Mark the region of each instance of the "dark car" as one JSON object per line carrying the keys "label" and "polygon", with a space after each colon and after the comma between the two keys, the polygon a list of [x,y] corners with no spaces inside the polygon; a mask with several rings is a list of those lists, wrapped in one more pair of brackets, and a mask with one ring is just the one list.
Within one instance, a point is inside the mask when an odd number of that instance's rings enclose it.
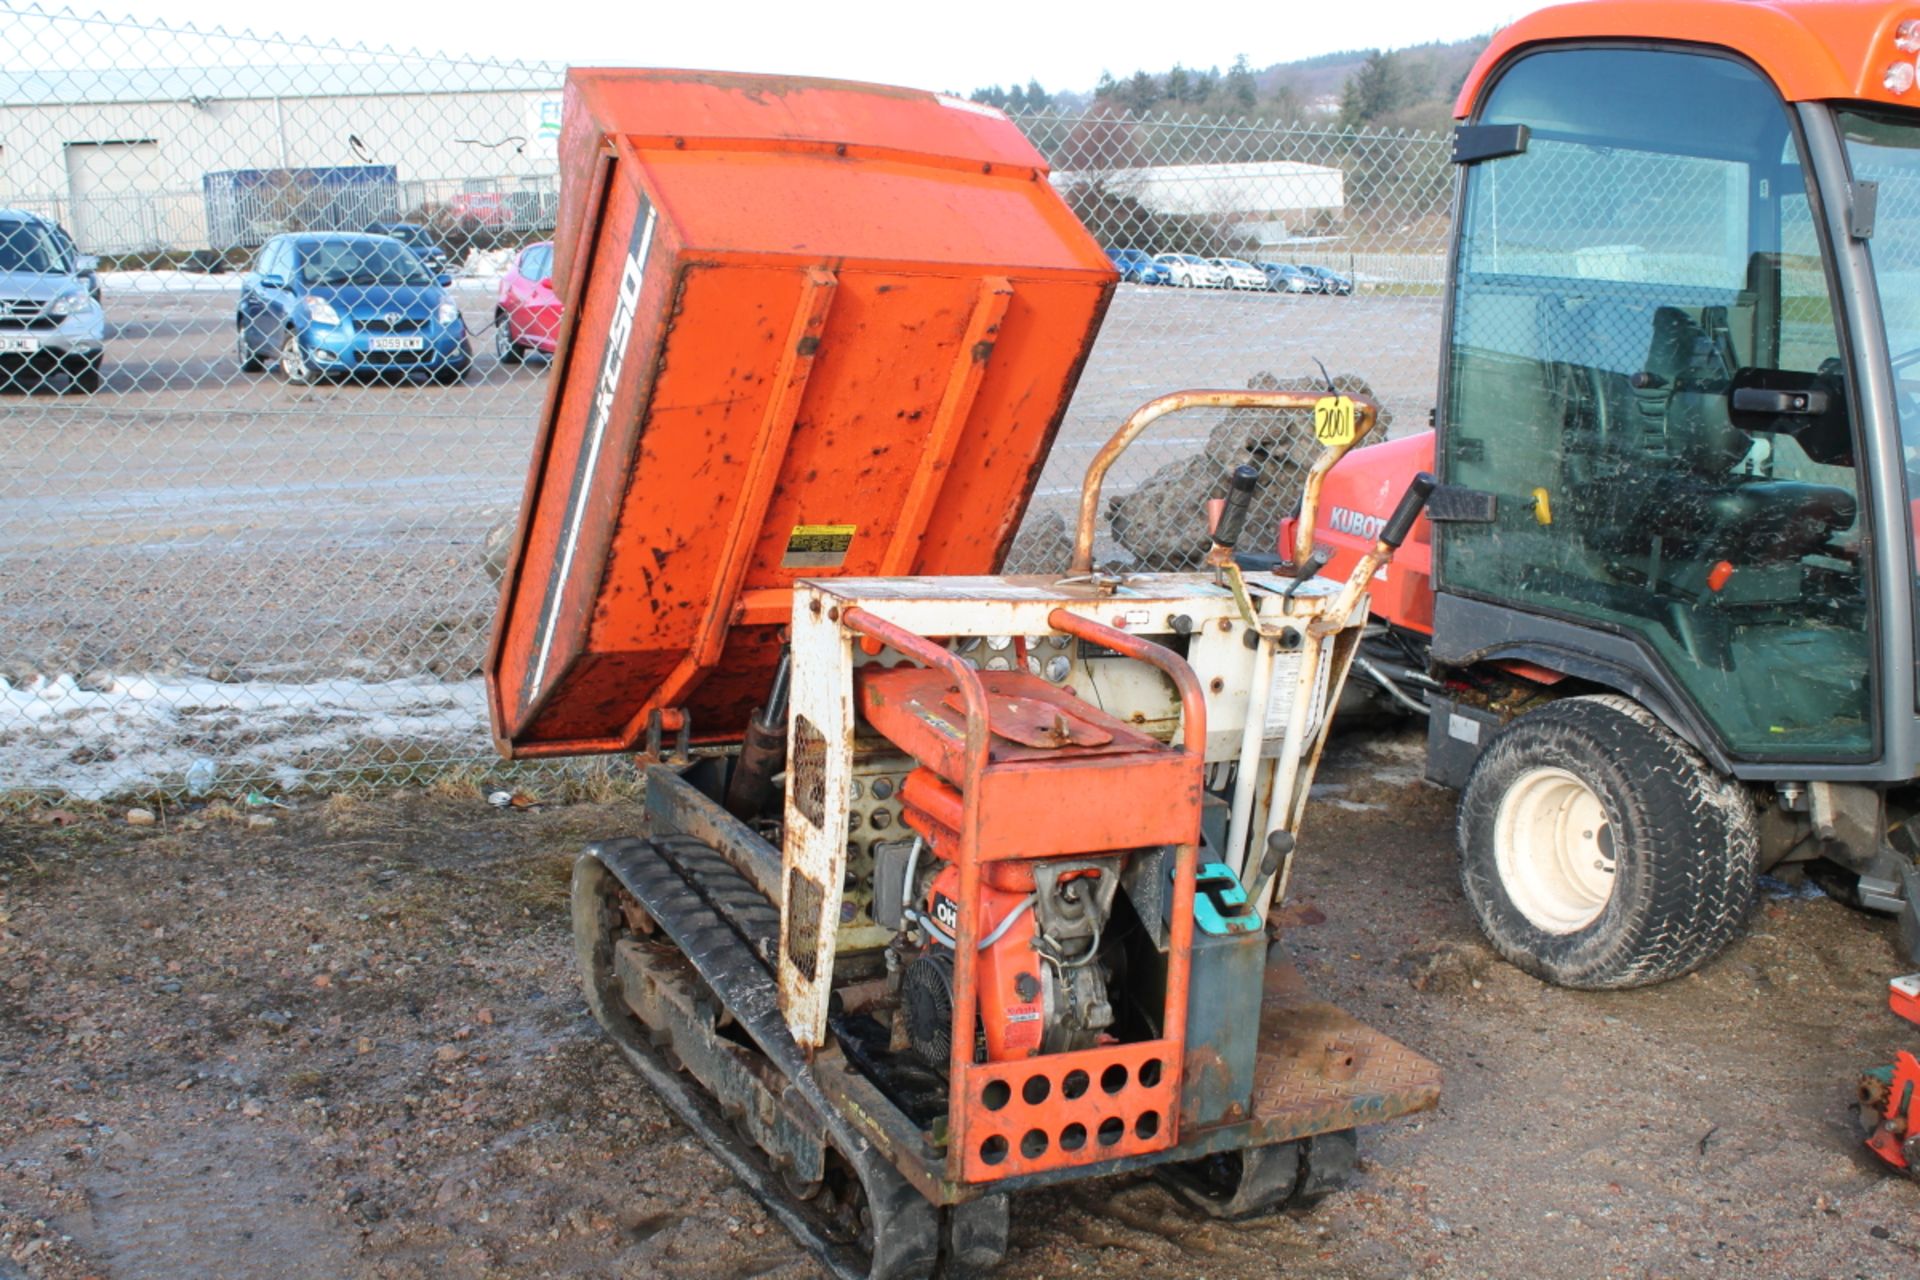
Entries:
{"label": "dark car", "polygon": [[1302,265],[1300,269],[1316,278],[1321,284],[1321,292],[1332,295],[1349,296],[1354,292],[1354,281],[1349,277],[1322,266]]}
{"label": "dark car", "polygon": [[238,357],[243,370],[256,371],[272,361],[289,383],[304,384],[329,375],[364,371],[397,374],[430,373],[443,382],[457,382],[472,365],[468,333],[444,275],[433,275],[413,252],[392,237],[338,233],[287,233],[268,240],[242,283],[236,323]]}
{"label": "dark car", "polygon": [[1173,281],[1172,271],[1141,249],[1108,249],[1106,253],[1109,259],[1120,272],[1124,282],[1154,285],[1171,285]]}
{"label": "dark car", "polygon": [[440,272],[448,269],[449,257],[428,227],[419,224],[403,222],[381,222],[370,224],[366,229],[366,234],[391,236],[415,252],[431,271]]}

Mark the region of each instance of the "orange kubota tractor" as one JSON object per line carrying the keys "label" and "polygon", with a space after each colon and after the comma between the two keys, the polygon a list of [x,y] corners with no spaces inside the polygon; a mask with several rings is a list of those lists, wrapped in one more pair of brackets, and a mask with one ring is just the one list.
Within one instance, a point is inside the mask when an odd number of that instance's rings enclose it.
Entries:
{"label": "orange kubota tractor", "polygon": [[514,758],[639,751],[647,763],[645,825],[587,849],[572,882],[577,949],[591,1009],[653,1088],[837,1275],[893,1279],[999,1259],[1014,1193],[1074,1179],[1152,1168],[1201,1210],[1233,1218],[1312,1201],[1336,1184],[1355,1158],[1354,1128],[1433,1105],[1439,1081],[1432,1064],[1307,993],[1267,929],[1288,885],[1309,786],[1366,613],[1366,588],[1419,513],[1422,477],[1343,580],[1242,569],[1234,553],[1255,474],[1236,472],[1205,572],[1136,576],[1092,571],[1094,521],[1107,468],[1151,421],[1192,405],[1312,409],[1326,450],[1308,487],[1303,527],[1324,471],[1376,421],[1371,402],[1318,392],[1185,392],[1155,400],[1124,423],[1087,474],[1073,571],[1059,576],[998,576],[1113,287],[1116,273],[1049,184],[1043,160],[1000,112],[925,93],[819,81],[667,72],[574,70],[566,88],[556,265],[566,310],[487,671],[496,740]]}
{"label": "orange kubota tractor", "polygon": [[1702,965],[1743,929],[1760,871],[1794,861],[1861,906],[1900,914],[1905,948],[1916,947],[1920,685],[1916,684],[1915,512],[1920,489],[1920,5],[1874,1],[1581,3],[1542,10],[1500,31],[1457,98],[1458,200],[1434,431],[1357,450],[1329,475],[1319,526],[1283,530],[1283,547],[1307,557],[1317,537],[1337,573],[1352,568],[1413,474],[1433,470],[1441,482],[1402,555],[1372,584],[1373,616],[1355,671],[1382,699],[1428,717],[1428,776],[1460,791],[1458,834],[1464,892],[1487,937],[1513,963],[1560,985],[1600,989],[1659,982]]}

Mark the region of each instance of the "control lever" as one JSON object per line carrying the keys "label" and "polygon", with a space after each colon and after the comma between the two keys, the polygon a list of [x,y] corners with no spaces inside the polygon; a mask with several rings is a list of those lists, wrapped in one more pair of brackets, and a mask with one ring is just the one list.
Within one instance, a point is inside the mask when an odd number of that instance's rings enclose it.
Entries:
{"label": "control lever", "polygon": [[1250,509],[1252,495],[1259,480],[1259,468],[1249,464],[1240,464],[1232,473],[1223,511],[1217,524],[1212,540],[1216,547],[1231,549],[1236,545],[1243,531]]}
{"label": "control lever", "polygon": [[1250,901],[1257,903],[1265,886],[1289,859],[1296,846],[1296,839],[1292,833],[1283,829],[1276,829],[1267,836],[1261,860],[1254,881],[1247,887],[1247,895]]}
{"label": "control lever", "polygon": [[1382,529],[1374,546],[1357,560],[1339,597],[1322,612],[1320,619],[1309,628],[1310,635],[1325,635],[1339,629],[1366,590],[1374,574],[1389,562],[1422,512],[1437,483],[1433,475],[1423,472],[1414,477]]}
{"label": "control lever", "polygon": [[1292,579],[1282,593],[1283,598],[1290,601],[1301,586],[1320,572],[1332,557],[1332,549],[1324,546],[1316,546],[1306,560],[1293,567]]}

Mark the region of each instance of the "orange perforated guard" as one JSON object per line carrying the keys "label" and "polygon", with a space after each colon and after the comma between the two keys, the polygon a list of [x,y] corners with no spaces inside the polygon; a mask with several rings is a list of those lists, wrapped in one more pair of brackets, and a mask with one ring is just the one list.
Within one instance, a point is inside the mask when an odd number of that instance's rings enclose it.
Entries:
{"label": "orange perforated guard", "polygon": [[[927,670],[869,676],[862,704],[875,726],[946,781],[920,787],[941,826],[953,833],[940,850],[959,870],[959,887],[954,944],[952,1055],[949,1062],[947,1177],[970,1184],[1165,1150],[1178,1141],[1206,727],[1204,693],[1189,664],[1165,647],[1057,608],[1048,616],[1051,628],[1154,666],[1173,680],[1182,701],[1182,738],[1176,747],[1166,747],[1035,679],[980,674],[946,648],[855,606],[842,615],[843,625],[924,664]],[[1159,1038],[1002,1062],[974,1063],[983,869],[1004,861],[1105,853],[1159,843],[1174,845],[1173,900]],[[1044,748],[1022,744],[992,733],[988,680],[1000,691],[1045,700],[1111,734],[1108,744]],[[890,680],[904,696],[890,702],[874,693]],[[955,713],[945,702],[950,689],[964,710]]]}

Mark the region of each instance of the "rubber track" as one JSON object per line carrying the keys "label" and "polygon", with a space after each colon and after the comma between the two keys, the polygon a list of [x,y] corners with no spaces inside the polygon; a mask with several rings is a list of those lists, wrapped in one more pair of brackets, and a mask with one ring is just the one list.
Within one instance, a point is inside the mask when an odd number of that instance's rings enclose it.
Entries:
{"label": "rubber track", "polygon": [[[1757,821],[1753,797],[1739,782],[1720,776],[1641,705],[1617,694],[1567,699],[1525,716],[1487,748],[1463,794],[1459,817],[1463,886],[1490,941],[1510,962],[1547,980],[1582,989],[1619,989],[1667,981],[1698,968],[1741,934],[1751,911],[1758,857]],[[1476,785],[1520,751],[1591,776],[1596,771],[1615,773],[1625,786],[1611,788],[1632,810],[1624,815],[1642,847],[1671,853],[1648,860],[1649,887],[1609,945],[1579,957],[1542,956],[1504,932],[1497,920],[1494,874],[1490,853],[1483,866],[1467,852],[1477,822],[1490,827],[1499,796],[1481,794]]]}
{"label": "rubber track", "polygon": [[695,838],[683,836],[656,836],[650,840],[655,849],[679,870],[690,887],[733,928],[739,937],[770,974],[776,972],[780,922],[780,911],[720,854]]}
{"label": "rubber track", "polygon": [[[930,1272],[938,1252],[938,1213],[835,1108],[814,1077],[811,1065],[790,1033],[780,1009],[776,981],[754,953],[743,946],[741,936],[649,839],[628,838],[599,842],[585,851],[613,874],[672,941],[723,1006],[822,1123],[836,1150],[852,1165],[872,1206],[876,1222],[899,1222],[906,1248],[898,1257],[873,1259],[872,1271],[850,1273],[859,1276],[903,1276]],[[835,1245],[834,1252],[844,1257],[845,1245]],[[815,1250],[831,1266],[836,1262]]]}

